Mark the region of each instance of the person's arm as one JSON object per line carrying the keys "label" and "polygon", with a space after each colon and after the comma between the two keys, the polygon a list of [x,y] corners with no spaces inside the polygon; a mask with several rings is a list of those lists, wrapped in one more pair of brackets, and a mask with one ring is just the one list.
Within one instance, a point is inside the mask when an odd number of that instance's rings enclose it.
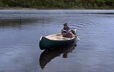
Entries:
{"label": "person's arm", "polygon": [[73,29],[69,29],[68,32],[71,32],[72,30]]}

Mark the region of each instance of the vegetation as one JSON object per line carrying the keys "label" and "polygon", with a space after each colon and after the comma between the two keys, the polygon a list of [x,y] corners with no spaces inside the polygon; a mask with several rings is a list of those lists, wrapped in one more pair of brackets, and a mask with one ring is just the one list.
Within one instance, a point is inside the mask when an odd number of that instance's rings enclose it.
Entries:
{"label": "vegetation", "polygon": [[92,8],[96,9],[97,8],[101,9],[102,8],[109,9],[107,8],[112,9],[114,8],[114,0],[0,0],[0,7],[15,7],[30,8],[42,8],[40,9],[45,8],[53,8],[66,9],[71,8],[69,9],[82,8],[91,9]]}

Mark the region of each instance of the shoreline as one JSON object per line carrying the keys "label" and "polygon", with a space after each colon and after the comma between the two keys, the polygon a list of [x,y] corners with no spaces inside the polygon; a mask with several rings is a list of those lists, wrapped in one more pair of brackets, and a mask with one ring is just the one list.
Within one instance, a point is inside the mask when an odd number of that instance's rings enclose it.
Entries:
{"label": "shoreline", "polygon": [[0,7],[0,10],[16,10],[14,9],[19,10],[114,10],[114,9],[110,8],[30,8],[18,7]]}

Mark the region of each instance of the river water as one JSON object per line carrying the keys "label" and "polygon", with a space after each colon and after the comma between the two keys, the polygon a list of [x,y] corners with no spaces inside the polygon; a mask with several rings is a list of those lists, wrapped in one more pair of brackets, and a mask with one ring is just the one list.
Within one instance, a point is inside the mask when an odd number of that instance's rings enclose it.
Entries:
{"label": "river water", "polygon": [[[0,72],[114,72],[114,44],[114,10],[37,10],[33,9],[31,10],[0,10]],[[78,29],[77,33],[80,39],[81,40],[77,42],[75,46],[67,46],[66,49],[62,50],[54,50],[48,51],[40,50],[39,45],[39,40],[41,35],[45,36],[51,34],[60,32],[63,26],[63,23],[68,23],[68,25],[72,28],[76,28]]]}

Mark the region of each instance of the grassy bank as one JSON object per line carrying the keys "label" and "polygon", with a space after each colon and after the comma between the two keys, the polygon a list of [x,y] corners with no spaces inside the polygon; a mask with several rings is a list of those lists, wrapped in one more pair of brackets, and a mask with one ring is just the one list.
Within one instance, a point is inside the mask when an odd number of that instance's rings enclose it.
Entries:
{"label": "grassy bank", "polygon": [[113,9],[114,7],[114,0],[6,0],[8,1],[4,0],[0,0],[0,7],[3,8],[13,7],[24,8],[31,8],[46,9]]}

